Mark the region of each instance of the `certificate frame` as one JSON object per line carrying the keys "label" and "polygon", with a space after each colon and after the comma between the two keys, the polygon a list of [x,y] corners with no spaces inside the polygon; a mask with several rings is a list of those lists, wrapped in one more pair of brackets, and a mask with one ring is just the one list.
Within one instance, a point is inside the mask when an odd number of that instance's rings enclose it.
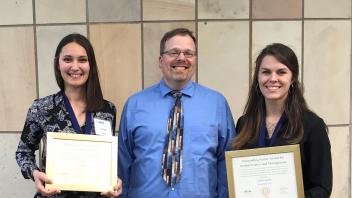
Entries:
{"label": "certificate frame", "polygon": [[[250,197],[254,194],[259,198],[258,193],[262,193],[260,197],[269,197],[270,189],[274,189],[275,193],[280,188],[281,193],[285,193],[285,190],[290,192],[295,191],[296,195],[295,197],[304,198],[304,190],[302,176],[300,150],[300,146],[296,143],[295,145],[281,146],[260,148],[243,150],[229,151],[225,152],[226,165],[228,182],[229,197],[235,198]],[[286,181],[279,184],[275,180],[281,176],[285,176],[285,179],[290,179],[294,185],[283,186]],[[271,171],[275,171],[273,175],[267,174],[266,170]],[[283,171],[283,165],[287,165],[287,171]],[[253,181],[255,183],[248,184]],[[254,189],[253,185],[257,187]],[[279,158],[282,161],[278,161]],[[293,169],[295,173],[292,173]],[[268,181],[266,183],[262,181]],[[286,197],[292,197],[291,195]],[[246,194],[246,196],[242,195]]]}
{"label": "certificate frame", "polygon": [[52,184],[46,184],[44,188],[51,189],[56,189],[68,191],[105,192],[110,190],[113,191],[113,187],[117,184],[117,136],[104,136],[90,135],[55,132],[47,132],[46,163],[46,176],[52,180]]}

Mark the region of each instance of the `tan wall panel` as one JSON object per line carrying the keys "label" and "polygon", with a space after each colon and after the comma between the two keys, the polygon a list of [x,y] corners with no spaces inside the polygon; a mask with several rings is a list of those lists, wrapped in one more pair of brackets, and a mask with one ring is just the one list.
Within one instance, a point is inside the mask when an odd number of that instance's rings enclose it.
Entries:
{"label": "tan wall panel", "polygon": [[239,21],[235,22],[215,22],[199,23],[198,34],[199,38],[198,71],[198,80],[200,84],[203,84],[220,92],[226,97],[236,120],[242,115],[245,104],[247,98],[249,77],[249,23],[246,21]]}
{"label": "tan wall panel", "polygon": [[94,25],[90,26],[90,38],[93,44],[95,51],[100,75],[100,79],[103,91],[104,97],[108,100],[114,103],[117,107],[117,130],[119,125],[120,116],[123,106],[128,97],[142,88],[141,54],[141,24],[106,24],[104,25]]}
{"label": "tan wall panel", "polygon": [[349,127],[329,127],[329,137],[331,144],[332,157],[333,173],[333,190],[331,198],[340,198],[349,197],[349,184],[350,186],[349,178],[349,174],[350,160],[351,158],[349,150],[350,148],[350,138]]}
{"label": "tan wall panel", "polygon": [[252,0],[252,14],[253,18],[258,19],[282,19],[301,18],[302,16],[302,0]]}
{"label": "tan wall panel", "polygon": [[327,21],[306,21],[304,29],[304,60],[303,75],[305,90],[305,95],[309,106],[319,114],[329,124],[348,124],[350,120],[350,96],[351,54],[351,21],[335,21],[329,20]]}
{"label": "tan wall panel", "polygon": [[15,150],[18,145],[20,137],[20,133],[0,133],[0,148],[2,152],[0,154],[1,163],[0,164],[0,177],[8,179],[3,179],[0,183],[1,183],[0,187],[1,197],[11,198],[28,197],[34,197],[35,191],[34,183],[31,179],[25,180],[22,175],[20,169],[15,160]]}
{"label": "tan wall panel", "polygon": [[143,0],[143,20],[194,20],[195,18],[195,0]]}
{"label": "tan wall panel", "polygon": [[344,18],[351,17],[351,0],[333,0],[335,1],[329,0],[305,0],[304,3],[304,16],[308,18]]}
{"label": "tan wall panel", "polygon": [[59,0],[61,1],[53,0],[36,0],[36,24],[55,23],[63,23],[86,22],[86,0]]}
{"label": "tan wall panel", "polygon": [[200,0],[202,1],[198,1],[198,18],[201,19],[248,19],[249,17],[249,5],[250,1],[246,0],[235,0],[237,1],[231,0]]}
{"label": "tan wall panel", "polygon": [[88,0],[88,17],[90,22],[114,22],[135,21],[139,21],[141,18],[141,9],[140,5],[142,0]]}
{"label": "tan wall panel", "polygon": [[0,118],[1,122],[0,131],[18,131],[22,130],[28,108],[32,102],[37,96],[36,81],[34,48],[33,31],[33,27],[15,27],[13,28],[9,27],[7,28],[0,28],[0,75]]}
{"label": "tan wall panel", "polygon": [[23,24],[33,24],[33,15],[32,0],[20,0],[22,1],[16,0],[2,0],[0,3],[0,25],[4,25]]}

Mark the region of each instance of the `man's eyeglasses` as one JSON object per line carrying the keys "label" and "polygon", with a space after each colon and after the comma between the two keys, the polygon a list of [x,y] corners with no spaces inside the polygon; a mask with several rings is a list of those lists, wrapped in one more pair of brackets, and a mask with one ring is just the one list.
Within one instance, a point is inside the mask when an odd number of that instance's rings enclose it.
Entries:
{"label": "man's eyeglasses", "polygon": [[161,53],[161,55],[166,54],[171,57],[179,57],[179,56],[182,52],[183,54],[186,58],[191,58],[195,56],[196,56],[196,52],[189,50],[182,51],[178,49],[170,49],[172,50],[168,50]]}

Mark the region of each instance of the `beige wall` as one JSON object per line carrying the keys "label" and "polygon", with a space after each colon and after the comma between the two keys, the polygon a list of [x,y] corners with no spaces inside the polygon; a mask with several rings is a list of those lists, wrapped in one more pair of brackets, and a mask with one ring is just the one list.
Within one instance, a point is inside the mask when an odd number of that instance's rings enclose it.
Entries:
{"label": "beige wall", "polygon": [[198,38],[198,69],[195,81],[220,91],[226,96],[230,104],[235,120],[241,115],[246,99],[254,59],[261,48],[272,42],[282,42],[292,47],[298,55],[301,66],[301,78],[305,88],[305,96],[310,107],[324,119],[330,128],[330,138],[332,145],[334,176],[334,187],[332,197],[350,197],[351,193],[351,143],[350,139],[351,111],[351,0],[224,0],[59,0],[1,0],[0,6],[0,147],[2,151],[0,155],[0,191],[2,197],[30,197],[34,190],[31,181],[24,181],[14,160],[14,154],[23,125],[28,108],[34,99],[56,92],[58,88],[55,82],[52,65],[54,51],[58,42],[64,35],[74,32],[78,32],[88,36],[92,42],[96,52],[104,96],[117,105],[119,118],[124,103],[129,95],[159,81],[161,75],[157,64],[159,40],[164,32],[174,27],[187,27],[193,30]]}

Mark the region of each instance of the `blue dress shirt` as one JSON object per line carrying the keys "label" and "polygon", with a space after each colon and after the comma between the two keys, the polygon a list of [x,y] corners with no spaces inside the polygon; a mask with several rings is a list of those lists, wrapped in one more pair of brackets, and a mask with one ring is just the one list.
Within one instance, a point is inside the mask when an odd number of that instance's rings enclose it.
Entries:
{"label": "blue dress shirt", "polygon": [[167,120],[171,109],[175,99],[169,94],[172,90],[161,79],[160,83],[146,89],[131,96],[125,104],[121,119],[119,133],[119,149],[118,168],[119,176],[123,182],[123,197],[140,198],[170,197],[181,198],[201,198],[228,197],[227,182],[224,153],[235,134],[235,128],[231,112],[226,100],[221,94],[191,81],[181,91],[183,95],[182,102],[184,113],[184,129],[182,169],[180,181],[172,188],[168,187],[161,175],[162,167],[162,154],[167,133]]}

